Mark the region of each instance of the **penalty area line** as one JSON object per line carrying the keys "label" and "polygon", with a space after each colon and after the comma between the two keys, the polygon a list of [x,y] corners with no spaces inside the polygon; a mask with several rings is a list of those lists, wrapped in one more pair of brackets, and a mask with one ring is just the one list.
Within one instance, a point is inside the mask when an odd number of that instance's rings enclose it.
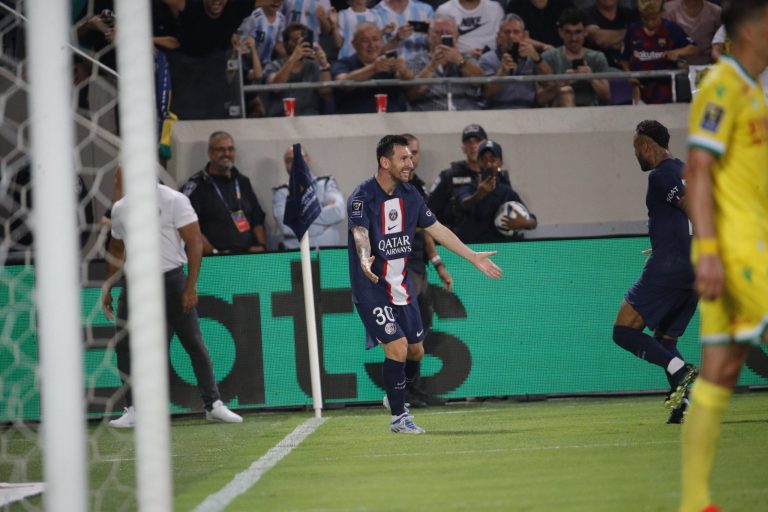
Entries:
{"label": "penalty area line", "polygon": [[196,512],[219,512],[223,510],[238,496],[244,493],[257,482],[265,473],[271,469],[319,427],[327,418],[312,418],[307,420],[296,428],[260,458],[253,463],[249,468],[238,474],[225,486],[215,493],[210,495],[193,510]]}

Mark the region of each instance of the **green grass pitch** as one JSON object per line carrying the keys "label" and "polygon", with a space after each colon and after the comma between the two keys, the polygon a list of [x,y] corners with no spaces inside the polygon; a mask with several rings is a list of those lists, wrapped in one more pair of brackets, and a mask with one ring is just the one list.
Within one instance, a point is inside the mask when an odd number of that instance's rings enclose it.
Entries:
{"label": "green grass pitch", "polygon": [[[666,416],[661,397],[563,399],[532,403],[504,401],[453,405],[412,411],[418,424],[428,431],[422,437],[389,434],[387,413],[381,408],[352,408],[324,413],[328,420],[226,509],[230,511],[591,511],[675,511],[679,497],[680,461],[680,426],[664,424]],[[242,425],[209,424],[198,418],[177,419],[172,422],[172,452],[175,511],[191,510],[269,450],[312,414],[292,412],[247,414]],[[726,511],[768,511],[768,481],[765,462],[768,452],[768,392],[736,394],[726,414],[713,480],[715,501]],[[94,425],[90,431],[92,510],[135,510],[132,433]],[[39,454],[30,445],[35,438],[7,434],[6,453],[24,453],[31,472],[40,470]],[[0,481],[8,481],[10,468],[0,463]],[[9,510],[30,510],[18,504]],[[30,504],[42,504],[37,497]]]}

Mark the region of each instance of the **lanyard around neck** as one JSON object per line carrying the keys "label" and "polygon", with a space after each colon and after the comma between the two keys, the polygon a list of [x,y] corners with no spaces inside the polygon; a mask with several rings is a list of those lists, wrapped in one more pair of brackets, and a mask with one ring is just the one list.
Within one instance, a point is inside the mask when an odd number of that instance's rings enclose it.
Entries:
{"label": "lanyard around neck", "polygon": [[221,200],[224,204],[228,211],[231,211],[241,209],[241,193],[239,183],[237,176],[233,176],[235,184],[235,191],[237,203],[236,205],[237,207],[233,209],[228,203],[218,186],[214,178],[209,174],[213,186]]}

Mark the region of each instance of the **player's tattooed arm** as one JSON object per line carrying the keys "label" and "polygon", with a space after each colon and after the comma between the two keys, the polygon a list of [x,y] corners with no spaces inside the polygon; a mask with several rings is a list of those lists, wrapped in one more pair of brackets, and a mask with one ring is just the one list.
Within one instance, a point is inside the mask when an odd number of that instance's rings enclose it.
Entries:
{"label": "player's tattooed arm", "polygon": [[362,271],[366,277],[374,283],[378,282],[379,278],[372,272],[371,267],[375,258],[371,253],[369,233],[367,229],[359,226],[352,227],[353,236],[357,253],[358,254]]}

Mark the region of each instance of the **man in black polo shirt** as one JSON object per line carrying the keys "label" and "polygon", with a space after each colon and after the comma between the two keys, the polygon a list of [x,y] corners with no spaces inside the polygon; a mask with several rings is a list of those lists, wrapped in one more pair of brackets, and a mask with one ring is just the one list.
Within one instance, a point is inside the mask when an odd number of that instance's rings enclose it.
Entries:
{"label": "man in black polo shirt", "polygon": [[240,173],[234,165],[235,153],[234,141],[231,135],[221,130],[210,134],[208,150],[209,161],[203,169],[192,176],[182,188],[182,192],[188,196],[198,216],[203,237],[203,254],[253,253],[264,252],[266,245],[266,234],[264,226],[265,215],[253,190],[249,179]]}

